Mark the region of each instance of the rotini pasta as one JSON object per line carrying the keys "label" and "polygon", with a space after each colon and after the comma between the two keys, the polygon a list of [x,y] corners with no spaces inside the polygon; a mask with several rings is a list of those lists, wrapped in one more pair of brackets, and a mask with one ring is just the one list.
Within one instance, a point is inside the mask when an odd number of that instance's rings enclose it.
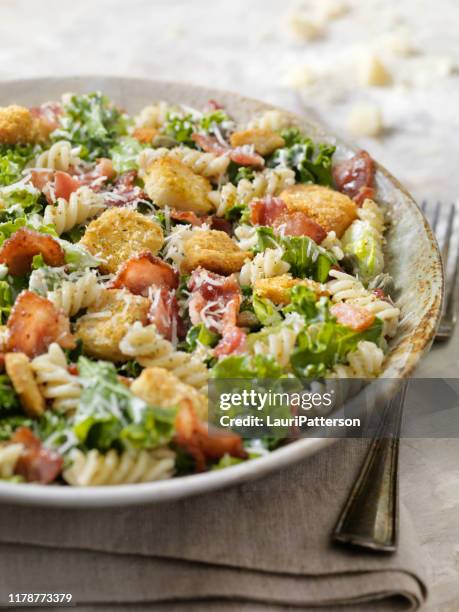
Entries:
{"label": "rotini pasta", "polygon": [[257,254],[253,260],[245,263],[240,271],[239,280],[242,285],[254,285],[258,279],[269,278],[282,275],[288,272],[290,265],[286,262],[282,260],[283,253],[282,249],[268,249],[263,252]]}
{"label": "rotini pasta", "polygon": [[170,478],[174,474],[175,454],[171,449],[165,447],[137,452],[133,451],[125,451],[121,453],[110,449],[105,455],[94,449],[85,454],[81,450],[75,449],[70,452],[69,457],[71,464],[63,473],[64,479],[70,484],[76,486],[92,486],[126,484],[149,482]]}
{"label": "rotini pasta", "polygon": [[374,315],[383,320],[384,324],[383,332],[385,336],[392,337],[395,335],[397,328],[400,314],[400,310],[388,301],[380,299],[373,293],[367,290],[359,280],[349,274],[336,270],[331,270],[329,275],[333,278],[326,285],[327,289],[330,293],[334,302],[344,302],[354,304],[363,308],[373,313]]}
{"label": "rotini pasta", "polygon": [[103,197],[95,193],[87,187],[80,187],[78,190],[70,195],[69,201],[61,198],[57,201],[56,205],[49,205],[45,208],[44,217],[45,224],[50,224],[55,226],[56,232],[60,235],[65,232],[95,216],[105,208]]}
{"label": "rotini pasta", "polygon": [[24,448],[23,444],[14,443],[9,444],[0,444],[0,479],[7,479],[12,477],[14,473],[15,466]]}
{"label": "rotini pasta", "polygon": [[31,365],[41,392],[46,400],[50,400],[53,409],[60,412],[66,413],[73,411],[77,408],[82,389],[77,376],[69,374],[67,360],[61,347],[58,344],[54,343],[49,346],[48,352],[33,359]]}
{"label": "rotini pasta", "polygon": [[294,184],[295,180],[295,172],[289,168],[283,167],[279,167],[274,169],[267,169],[262,172],[256,174],[255,178],[251,181],[247,179],[240,180],[236,187],[230,183],[223,186],[221,190],[211,192],[209,198],[216,207],[216,215],[223,216],[229,208],[237,204],[248,204],[251,200],[271,195],[276,197],[287,187]]}
{"label": "rotini pasta", "polygon": [[68,171],[71,166],[76,167],[81,163],[81,159],[78,156],[78,148],[72,148],[71,142],[63,141],[58,141],[51,146],[48,150],[46,150],[37,157],[33,167],[40,168],[44,168],[52,170]]}
{"label": "rotini pasta", "polygon": [[163,148],[154,149],[148,148],[143,150],[138,157],[139,173],[140,177],[145,176],[151,163],[156,160],[165,157],[171,157],[181,161],[197,174],[209,178],[217,179],[223,176],[227,170],[231,159],[226,155],[222,155],[218,156],[212,153],[201,152],[187,147],[176,147],[171,149]]}
{"label": "rotini pasta", "polygon": [[158,367],[166,369],[172,372],[183,382],[192,386],[203,393],[207,393],[208,370],[204,364],[188,353],[176,350],[171,342],[161,337],[154,325],[142,326],[138,321],[130,327],[120,343],[120,349],[123,354],[134,358],[144,367]]}
{"label": "rotini pasta", "polygon": [[243,224],[235,228],[234,232],[239,248],[244,251],[248,251],[254,248],[258,244],[257,227]]}
{"label": "rotini pasta", "polygon": [[56,307],[63,311],[69,316],[74,316],[81,310],[87,308],[96,302],[103,290],[103,286],[98,283],[96,274],[88,272],[74,281],[66,280],[56,289],[47,293],[47,299],[54,303]]}
{"label": "rotini pasta", "polygon": [[279,329],[274,330],[262,341],[255,342],[253,349],[255,354],[266,355],[274,358],[282,367],[289,368],[290,357],[294,349],[298,335],[305,325],[304,320],[296,313],[290,313],[287,317]]}
{"label": "rotini pasta", "polygon": [[342,244],[339,238],[337,238],[336,234],[333,230],[327,233],[326,238],[321,242],[321,246],[331,252],[339,262],[344,256]]}

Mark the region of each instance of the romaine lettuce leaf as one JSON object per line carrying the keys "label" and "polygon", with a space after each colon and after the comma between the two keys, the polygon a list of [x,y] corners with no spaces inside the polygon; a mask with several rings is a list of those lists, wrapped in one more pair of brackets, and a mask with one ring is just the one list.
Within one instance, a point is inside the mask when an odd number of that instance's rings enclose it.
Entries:
{"label": "romaine lettuce leaf", "polygon": [[360,220],[355,220],[349,227],[341,239],[344,253],[351,257],[354,269],[353,271],[365,285],[370,280],[382,272],[384,267],[384,257],[380,238],[371,227],[368,223]]}
{"label": "romaine lettuce leaf", "polygon": [[293,276],[301,278],[311,278],[319,282],[324,282],[327,280],[330,268],[337,263],[335,257],[325,249],[316,244],[313,240],[306,236],[298,237],[275,235],[272,228],[262,226],[257,228],[258,243],[256,250],[263,251],[267,248],[275,248],[279,246],[283,249],[284,253],[282,259],[290,264],[290,272]]}
{"label": "romaine lettuce leaf", "polygon": [[115,171],[120,174],[133,170],[138,169],[137,159],[139,154],[145,147],[137,139],[127,136],[126,136],[119,139],[116,145],[111,149],[110,153]]}
{"label": "romaine lettuce leaf", "polygon": [[272,326],[277,324],[282,321],[282,317],[272,301],[266,298],[261,298],[255,294],[252,300],[254,313],[260,322],[264,326]]}
{"label": "romaine lettuce leaf", "polygon": [[255,378],[266,379],[279,378],[282,373],[282,368],[272,357],[263,355],[250,356],[246,355],[233,355],[222,359],[213,366],[211,373],[211,378],[232,379],[251,379]]}
{"label": "romaine lettuce leaf", "polygon": [[40,147],[29,145],[18,145],[12,146],[0,145],[0,185],[7,186],[19,181],[22,177],[22,172],[26,165],[39,151]]}
{"label": "romaine lettuce leaf", "polygon": [[202,323],[190,328],[186,336],[185,343],[185,349],[188,353],[194,351],[199,343],[205,346],[212,347],[216,346],[220,338],[219,334],[212,332]]}

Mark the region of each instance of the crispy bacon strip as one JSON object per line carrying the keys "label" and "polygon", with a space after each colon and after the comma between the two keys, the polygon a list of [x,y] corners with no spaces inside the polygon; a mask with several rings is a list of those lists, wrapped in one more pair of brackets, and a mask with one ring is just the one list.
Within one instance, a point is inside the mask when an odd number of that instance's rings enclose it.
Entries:
{"label": "crispy bacon strip", "polygon": [[60,245],[52,236],[34,231],[27,228],[21,228],[5,241],[0,249],[0,262],[8,266],[9,273],[13,276],[22,276],[30,272],[33,258],[36,255],[41,254],[45,262],[49,265],[55,267],[64,265],[65,261],[65,255],[64,251]]}
{"label": "crispy bacon strip", "polygon": [[179,278],[178,274],[173,267],[158,257],[154,256],[148,251],[144,251],[132,257],[122,265],[115,278],[110,285],[110,288],[119,289],[126,288],[132,293],[146,297],[150,287],[163,288],[169,290],[178,288]]}
{"label": "crispy bacon strip", "polygon": [[230,159],[235,163],[242,166],[252,166],[258,168],[264,167],[265,162],[264,158],[260,155],[251,149],[250,146],[242,146],[232,149],[230,152]]}
{"label": "crispy bacon strip", "polygon": [[39,438],[35,436],[29,428],[25,427],[19,427],[14,433],[10,441],[13,443],[21,443],[25,447],[16,464],[15,469],[15,473],[24,477],[27,482],[37,482],[43,484],[47,484],[53,482],[62,471],[63,463],[63,459],[61,455],[55,451],[47,448],[43,446]]}
{"label": "crispy bacon strip", "polygon": [[375,194],[374,181],[375,168],[373,159],[366,151],[362,150],[350,159],[337,164],[333,169],[333,178],[336,185],[339,190],[353,199],[360,206],[366,198],[373,198]]}
{"label": "crispy bacon strip", "polygon": [[195,226],[200,226],[204,223],[206,218],[200,218],[192,211],[180,211],[175,209],[171,211],[170,216],[173,220],[181,222]]}
{"label": "crispy bacon strip", "polygon": [[271,226],[278,217],[289,212],[286,204],[282,199],[270,196],[267,197],[253,200],[249,205],[251,222],[256,225]]}
{"label": "crispy bacon strip", "polygon": [[343,303],[333,304],[330,310],[340,324],[350,328],[354,331],[363,331],[371,326],[375,319],[375,315],[360,307],[351,304]]}
{"label": "crispy bacon strip", "polygon": [[191,137],[192,139],[203,151],[212,153],[219,156],[227,154],[233,162],[239,165],[246,166],[263,167],[265,162],[263,157],[251,150],[250,147],[240,147],[232,148],[228,143],[225,147],[216,137],[195,133]]}
{"label": "crispy bacon strip", "polygon": [[300,211],[294,211],[287,213],[285,213],[276,218],[272,225],[275,232],[288,236],[307,236],[319,244],[324,240],[327,235],[327,233],[322,226],[309,217],[304,213]]}
{"label": "crispy bacon strip", "polygon": [[176,432],[175,437],[176,443],[183,448],[195,459],[196,465],[196,471],[200,472],[206,469],[207,460],[218,460],[226,454],[243,459],[247,458],[247,452],[243,449],[241,437],[236,434],[216,429],[211,430],[208,424],[204,423],[198,419],[191,403],[189,400],[182,400],[180,408],[176,418],[175,425]]}
{"label": "crispy bacon strip", "polygon": [[242,299],[240,288],[234,276],[225,277],[208,271],[202,268],[198,268],[193,271],[188,287],[192,293],[189,305],[190,320],[195,325],[203,322],[212,332],[224,333],[230,331],[235,327]]}
{"label": "crispy bacon strip", "polygon": [[26,289],[18,296],[7,322],[9,333],[7,345],[7,351],[14,352],[22,352],[31,358],[46,352],[51,343],[56,342],[63,348],[69,349],[74,348],[75,342],[70,330],[70,324],[67,316],[56,308],[52,302]]}
{"label": "crispy bacon strip", "polygon": [[229,145],[224,146],[214,137],[201,134],[197,133],[193,133],[191,137],[192,139],[203,151],[215,154],[216,155],[223,155],[229,152],[230,148]]}
{"label": "crispy bacon strip", "polygon": [[152,304],[149,312],[148,319],[149,323],[154,323],[159,333],[167,339],[172,340],[175,338],[184,338],[186,334],[186,330],[179,312],[179,307],[175,291],[170,291],[165,287],[152,290]]}
{"label": "crispy bacon strip", "polygon": [[246,347],[247,336],[245,332],[238,327],[235,327],[226,333],[215,348],[213,352],[214,355],[219,358],[229,355],[237,354],[241,354],[245,351]]}

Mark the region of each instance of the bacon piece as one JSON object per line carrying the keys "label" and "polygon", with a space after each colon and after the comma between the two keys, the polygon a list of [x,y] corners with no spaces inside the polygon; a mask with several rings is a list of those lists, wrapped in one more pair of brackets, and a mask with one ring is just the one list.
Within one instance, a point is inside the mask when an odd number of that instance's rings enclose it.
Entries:
{"label": "bacon piece", "polygon": [[212,111],[225,109],[224,108],[224,106],[222,105],[217,101],[213,99],[209,99],[207,103],[207,105],[208,109]]}
{"label": "bacon piece", "polygon": [[288,212],[287,206],[282,199],[270,196],[264,197],[266,198],[252,200],[249,205],[250,211],[250,219],[252,223],[256,225],[271,226],[278,217]]}
{"label": "bacon piece", "polygon": [[38,106],[29,108],[30,112],[35,119],[38,120],[39,126],[39,133],[42,138],[47,139],[51,132],[53,132],[59,125],[59,117],[63,112],[62,106],[59,103],[49,102]]}
{"label": "bacon piece", "polygon": [[243,447],[241,437],[232,432],[220,430],[215,428],[210,429],[209,425],[199,420],[193,408],[192,403],[188,400],[182,400],[175,422],[175,441],[179,446],[183,448],[195,459],[196,465],[196,471],[200,472],[206,469],[207,460],[216,460],[222,457],[226,454],[243,459],[247,458],[247,454]]}
{"label": "bacon piece", "polygon": [[135,184],[137,176],[137,171],[133,170],[119,176],[113,185],[108,190],[104,192],[105,201],[108,205],[121,206],[125,206],[141,200],[145,200],[147,196],[143,190]]}
{"label": "bacon piece", "polygon": [[51,343],[56,342],[63,348],[70,349],[75,347],[75,342],[70,330],[69,318],[61,311],[57,310],[52,302],[26,289],[18,296],[7,322],[7,326],[9,333],[7,344],[7,351],[14,352],[22,352],[31,358],[46,352]]}
{"label": "bacon piece", "polygon": [[169,264],[157,257],[152,255],[149,251],[144,251],[132,257],[122,265],[115,278],[110,285],[110,288],[119,289],[126,288],[132,293],[137,295],[148,296],[150,287],[163,288],[169,290],[177,288],[179,283],[179,277],[177,272]]}
{"label": "bacon piece", "polygon": [[350,159],[337,164],[333,169],[333,178],[338,190],[355,200],[358,205],[361,205],[366,198],[371,198],[375,196],[374,181],[374,176],[375,172],[374,161],[366,151],[362,150]]}
{"label": "bacon piece", "polygon": [[63,458],[59,453],[51,449],[44,447],[40,439],[34,435],[30,428],[24,427],[19,427],[14,433],[10,441],[13,443],[20,443],[25,447],[18,460],[15,467],[15,473],[24,477],[27,482],[37,482],[43,484],[47,484],[53,482],[62,471],[63,463]]}
{"label": "bacon piece", "polygon": [[224,334],[235,327],[242,299],[240,288],[234,276],[225,277],[208,271],[202,268],[198,268],[193,271],[188,287],[192,293],[189,305],[189,311],[191,322],[195,325],[203,322],[210,330]]}
{"label": "bacon piece", "polygon": [[327,234],[323,227],[304,213],[300,211],[292,211],[294,212],[285,213],[276,218],[272,224],[275,232],[288,236],[307,236],[319,244],[324,240]]}
{"label": "bacon piece", "polygon": [[186,330],[183,322],[180,316],[178,302],[174,291],[169,291],[166,287],[155,289],[152,293],[152,305],[149,312],[148,321],[154,324],[160,334],[170,341],[176,338],[183,338],[186,334]]}
{"label": "bacon piece", "polygon": [[363,331],[372,325],[375,319],[375,315],[360,307],[351,304],[343,303],[333,304],[330,310],[340,324],[350,328],[354,331]]}
{"label": "bacon piece", "polygon": [[232,149],[230,152],[230,159],[235,163],[242,166],[251,166],[259,168],[264,166],[265,162],[264,158],[253,150],[250,146],[243,146]]}
{"label": "bacon piece", "polygon": [[68,201],[71,194],[77,190],[81,185],[80,181],[73,177],[69,174],[65,172],[60,171],[56,171],[54,177],[54,190],[56,198],[62,198]]}
{"label": "bacon piece", "polygon": [[230,149],[229,145],[224,146],[218,141],[216,137],[204,135],[203,134],[193,133],[191,137],[192,139],[203,151],[213,153],[220,156],[221,155],[228,153]]}
{"label": "bacon piece", "polygon": [[222,231],[226,233],[231,236],[233,232],[233,226],[231,222],[221,217],[215,215],[211,215],[204,218],[204,222],[209,225],[212,230]]}
{"label": "bacon piece", "polygon": [[60,245],[52,236],[34,231],[27,228],[21,228],[3,243],[0,249],[0,263],[7,264],[9,273],[13,276],[23,276],[28,273],[31,269],[32,260],[35,255],[41,254],[46,264],[55,267],[62,266],[65,262],[65,255],[64,251]]}
{"label": "bacon piece", "polygon": [[170,215],[173,220],[180,221],[189,224],[193,226],[201,226],[205,221],[206,223],[206,218],[200,218],[192,211],[179,211],[175,209],[171,211]]}
{"label": "bacon piece", "polygon": [[32,185],[37,189],[43,192],[47,184],[53,181],[54,175],[54,171],[43,170],[45,171],[32,171],[29,179]]}
{"label": "bacon piece", "polygon": [[214,355],[217,357],[221,357],[234,354],[240,354],[244,352],[246,347],[247,336],[243,330],[238,327],[234,327],[233,329],[224,335],[214,350]]}

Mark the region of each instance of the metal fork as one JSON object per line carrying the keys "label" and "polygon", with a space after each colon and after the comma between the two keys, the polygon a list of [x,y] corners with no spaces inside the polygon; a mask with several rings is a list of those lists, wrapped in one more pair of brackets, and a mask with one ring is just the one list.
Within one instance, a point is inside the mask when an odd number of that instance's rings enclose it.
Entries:
{"label": "metal fork", "polygon": [[[397,395],[386,404],[381,424],[371,444],[361,469],[332,534],[334,540],[348,545],[385,552],[393,552],[397,549],[398,531],[398,474],[399,442],[406,383],[403,383]],[[432,228],[438,239],[444,267],[446,289],[441,320],[435,340],[446,340],[452,336],[456,321],[456,286],[458,271],[459,245],[452,248],[457,207],[453,204],[447,209],[439,203],[430,208],[424,201],[421,209],[428,219]]]}

